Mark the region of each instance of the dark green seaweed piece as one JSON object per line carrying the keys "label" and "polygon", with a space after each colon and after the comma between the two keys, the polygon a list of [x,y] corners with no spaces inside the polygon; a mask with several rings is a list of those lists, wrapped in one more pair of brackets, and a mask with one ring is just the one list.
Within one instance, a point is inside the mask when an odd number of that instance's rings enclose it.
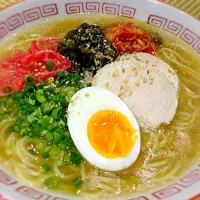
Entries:
{"label": "dark green seaweed piece", "polygon": [[67,33],[67,34],[63,40],[58,44],[57,51],[64,56],[68,58],[72,61],[74,62],[74,64],[71,70],[71,72],[81,73],[81,74],[86,71],[92,72],[93,75],[95,75],[97,71],[105,65],[112,62],[118,57],[118,53],[116,51],[113,47],[112,44],[108,43],[104,36],[104,32],[101,27],[95,24],[91,24],[83,23],[78,28]]}

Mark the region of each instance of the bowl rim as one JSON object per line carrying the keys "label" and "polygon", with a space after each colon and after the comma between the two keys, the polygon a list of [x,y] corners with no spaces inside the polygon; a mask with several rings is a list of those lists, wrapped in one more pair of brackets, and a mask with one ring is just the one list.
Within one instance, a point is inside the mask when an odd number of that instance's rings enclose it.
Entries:
{"label": "bowl rim", "polygon": [[[172,5],[162,1],[158,0],[142,0],[140,1],[147,2],[155,2],[167,7],[177,12],[181,12],[188,17],[195,21],[195,23],[198,22],[199,24],[200,19],[198,19],[195,17],[191,15],[185,11],[182,10]],[[22,1],[15,4],[11,6],[4,9],[5,10],[0,10],[0,16],[1,18],[1,14],[8,11],[12,12],[13,9],[21,7],[22,3],[26,2],[26,3],[30,2],[34,2],[36,0],[31,0],[27,1]],[[184,176],[190,173],[193,169],[193,167],[191,167],[188,171],[183,174]],[[151,190],[149,192],[150,194],[154,193],[154,196],[158,194],[156,194],[152,191],[156,191],[160,189],[159,188],[155,188],[157,189]],[[179,180],[182,179],[182,175],[175,183],[179,184]],[[197,168],[194,169],[198,169],[200,172],[200,166],[199,163]],[[169,184],[166,186],[163,187],[165,188],[172,185],[173,184]],[[129,197],[125,197],[125,199],[130,199]],[[57,2],[57,0],[53,0],[55,1],[50,1],[53,2]],[[9,193],[5,193],[5,195],[9,195]],[[46,191],[47,194],[49,194],[49,191]],[[144,196],[147,196],[148,198],[148,195],[144,194]],[[43,1],[43,5],[45,2],[46,1]],[[24,185],[22,182],[21,186]],[[99,1],[97,0],[92,0],[95,1]],[[0,170],[1,172],[1,168],[0,166]],[[141,196],[141,194],[138,194],[139,195]],[[66,0],[65,1],[62,2],[66,2]],[[120,1],[119,5],[121,3]],[[1,193],[0,196],[1,198]],[[79,0],[81,1],[83,0]],[[106,0],[108,1],[110,0]],[[136,18],[138,18],[137,16]],[[143,196],[143,192],[142,194]],[[69,198],[71,198],[70,196]],[[74,199],[73,197],[72,199]],[[48,3],[48,0],[47,1]],[[199,27],[200,29],[200,26]],[[52,195],[53,197],[53,194]],[[55,194],[54,195],[55,197]]]}

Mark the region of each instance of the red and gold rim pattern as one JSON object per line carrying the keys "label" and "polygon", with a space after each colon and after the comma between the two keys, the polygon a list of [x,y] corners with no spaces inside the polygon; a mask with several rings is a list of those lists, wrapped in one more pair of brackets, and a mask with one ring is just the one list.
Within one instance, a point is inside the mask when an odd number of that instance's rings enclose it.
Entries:
{"label": "red and gold rim pattern", "polygon": [[[200,0],[178,0],[180,1],[174,0],[158,0],[160,1],[167,4],[175,7],[191,15],[199,20],[200,20]],[[0,0],[0,11],[5,9],[11,6],[21,2],[25,0]]]}
{"label": "red and gold rim pattern", "polygon": [[[24,11],[12,16],[4,21],[0,21],[0,26],[1,30],[0,35],[0,39],[4,37],[8,32],[13,30],[19,27],[28,22],[36,20],[40,18],[47,18],[48,16],[57,15],[59,14],[58,8],[56,3],[51,4],[47,4],[37,8],[42,15],[34,16],[36,18],[29,18],[31,10],[24,10]],[[147,196],[143,195],[139,197],[131,199],[132,200],[141,200],[162,199],[169,198],[192,186],[197,182],[200,181],[200,164],[196,168],[191,171],[178,181],[164,188],[151,193]],[[200,36],[197,35],[190,30],[186,28],[181,24],[163,17],[155,15],[149,15],[147,22],[156,26],[161,27],[178,36],[190,45],[195,50],[200,54]],[[0,182],[3,186],[8,187],[14,187],[13,191],[16,195],[20,194],[28,198],[33,199],[57,199],[61,200],[61,198],[54,197],[46,193],[41,192],[26,186],[22,186],[18,181],[12,178],[7,174],[0,170]],[[160,0],[162,2],[173,6],[177,8],[186,12],[199,20],[200,20],[200,0]],[[69,3],[65,4],[66,14],[69,14],[78,13],[82,12],[83,3],[79,2],[77,11],[77,4]],[[118,13],[109,13],[112,14],[124,15],[128,17],[134,17],[136,10],[137,9],[133,8],[124,6],[120,9],[115,9]],[[25,0],[0,0],[0,11],[23,1]],[[104,10],[106,6],[112,7],[112,4],[101,3],[97,1],[95,2],[85,2],[88,3],[95,3],[96,12],[99,12],[100,8]],[[195,194],[187,200],[200,200],[200,192]],[[0,200],[12,200],[7,197],[3,194],[3,191],[0,191]],[[11,23],[15,17],[18,19],[16,24]],[[127,16],[127,9],[128,11],[130,16]],[[73,6],[76,6],[76,9],[73,9]],[[114,4],[116,5],[120,7],[120,5]]]}

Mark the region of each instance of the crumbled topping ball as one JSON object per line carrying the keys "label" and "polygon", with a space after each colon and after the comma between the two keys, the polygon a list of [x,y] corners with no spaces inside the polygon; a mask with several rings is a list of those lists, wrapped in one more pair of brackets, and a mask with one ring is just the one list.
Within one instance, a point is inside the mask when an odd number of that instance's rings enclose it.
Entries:
{"label": "crumbled topping ball", "polygon": [[73,66],[71,71],[74,72],[84,74],[83,72],[88,71],[92,72],[94,76],[96,74],[97,70],[101,69],[103,66],[114,61],[118,56],[118,54],[111,44],[107,42],[104,37],[104,32],[101,27],[95,24],[90,24],[84,23],[79,26],[79,28],[68,32],[64,39],[58,44],[57,51],[74,62],[74,66]]}

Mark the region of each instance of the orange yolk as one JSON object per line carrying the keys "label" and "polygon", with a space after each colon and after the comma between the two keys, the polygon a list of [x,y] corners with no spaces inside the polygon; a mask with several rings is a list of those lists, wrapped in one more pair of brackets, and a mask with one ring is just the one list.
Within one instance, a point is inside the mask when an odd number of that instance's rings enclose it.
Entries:
{"label": "orange yolk", "polygon": [[133,147],[136,139],[137,138],[135,133],[136,131],[135,129],[126,116],[119,112],[114,110],[101,110],[94,114],[93,114],[88,123],[88,137],[91,144],[94,149],[101,155],[107,158],[118,158],[128,156],[132,150]]}

